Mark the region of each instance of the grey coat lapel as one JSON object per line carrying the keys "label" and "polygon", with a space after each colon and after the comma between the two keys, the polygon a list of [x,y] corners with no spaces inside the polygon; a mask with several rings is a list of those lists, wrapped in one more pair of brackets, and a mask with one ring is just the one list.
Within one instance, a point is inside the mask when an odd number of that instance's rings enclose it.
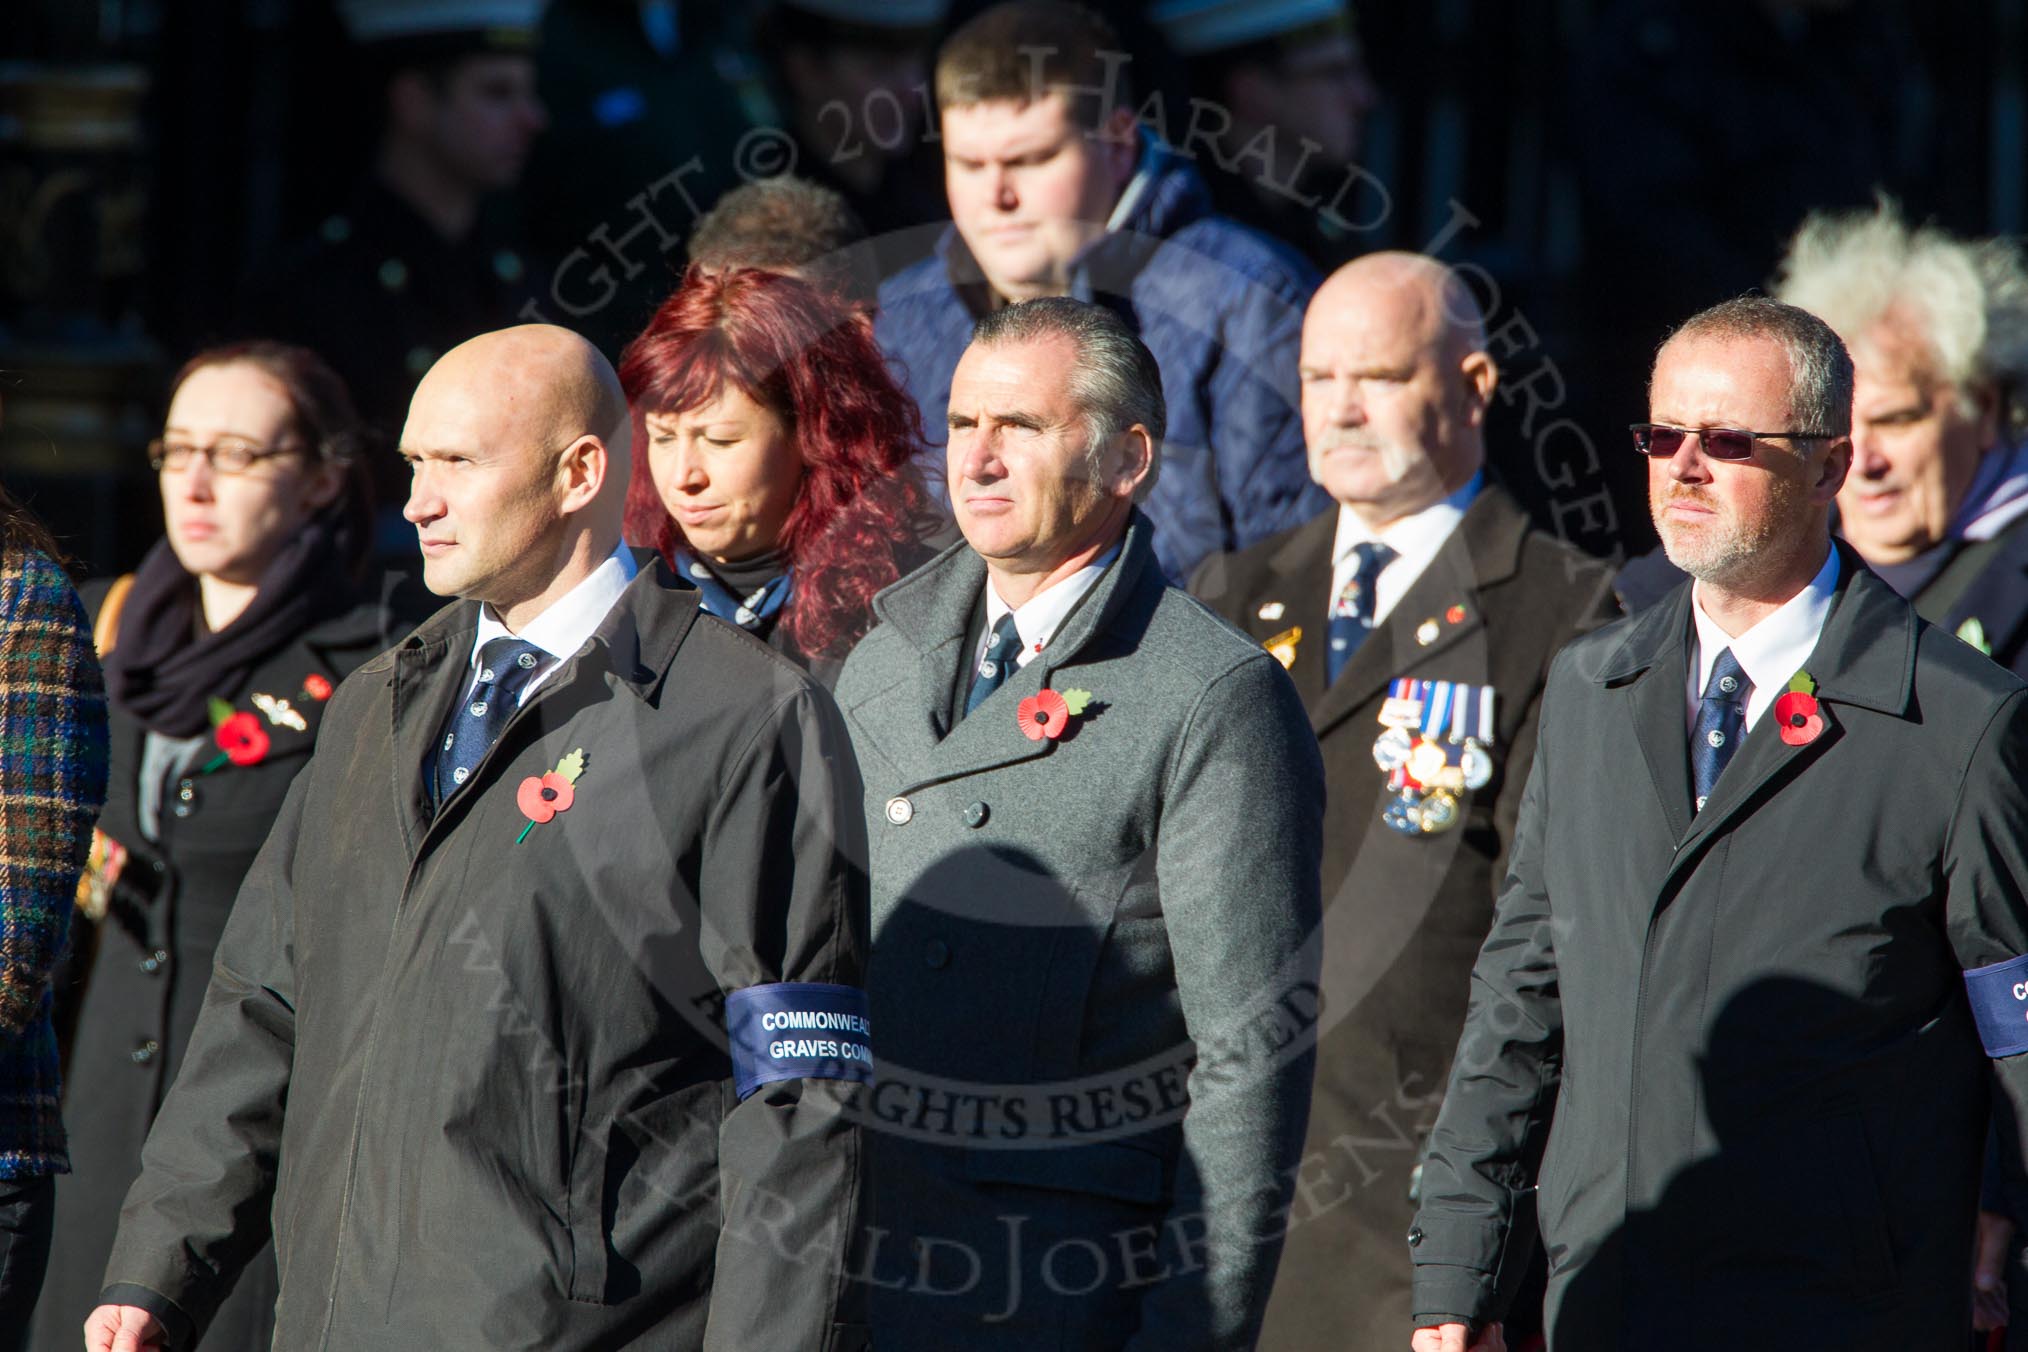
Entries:
{"label": "grey coat lapel", "polygon": [[917,653],[913,682],[904,677],[876,698],[913,698],[922,716],[876,721],[881,748],[913,781],[902,791],[1040,757],[1056,747],[1054,739],[1029,739],[1015,717],[1019,703],[1050,683],[1053,673],[1090,645],[1125,602],[1151,578],[1158,589],[1162,584],[1154,569],[1149,522],[1136,510],[1119,556],[1076,608],[1043,652],[1013,675],[971,715],[943,734],[942,723],[953,686],[970,654],[964,651],[971,611],[986,580],[985,561],[961,543],[875,599],[878,619],[893,626]]}

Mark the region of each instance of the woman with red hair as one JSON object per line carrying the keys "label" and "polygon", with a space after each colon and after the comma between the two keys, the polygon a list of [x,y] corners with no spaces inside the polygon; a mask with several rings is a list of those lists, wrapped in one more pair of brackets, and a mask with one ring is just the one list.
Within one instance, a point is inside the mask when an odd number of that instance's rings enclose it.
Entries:
{"label": "woman with red hair", "polygon": [[654,549],[703,592],[703,608],[766,641],[829,686],[853,644],[871,627],[871,598],[935,552],[924,540],[944,527],[913,463],[924,441],[918,408],[893,379],[864,319],[821,290],[790,276],[750,269],[711,273],[694,267],[623,354],[618,372],[633,410],[635,445],[626,516],[628,540]]}

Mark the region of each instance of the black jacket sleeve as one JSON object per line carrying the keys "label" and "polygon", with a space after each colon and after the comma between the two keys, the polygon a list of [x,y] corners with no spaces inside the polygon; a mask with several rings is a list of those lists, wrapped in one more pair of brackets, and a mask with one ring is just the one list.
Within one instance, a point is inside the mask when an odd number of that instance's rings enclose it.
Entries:
{"label": "black jacket sleeve", "polygon": [[[814,982],[863,988],[870,930],[861,782],[841,718],[827,693],[801,686],[761,726],[721,792],[707,832],[700,876],[705,961],[727,992],[770,982]],[[854,1083],[807,1077],[769,1082],[727,1108],[718,1135],[722,1222],[705,1344],[706,1349],[850,1350],[866,1345],[863,1287],[845,1278],[844,1248],[860,1224],[863,1178],[861,1131],[851,1116]]]}
{"label": "black jacket sleeve", "polygon": [[[2003,702],[1971,752],[1945,851],[1946,919],[1949,936],[1961,968],[1968,970],[2028,955],[2028,691],[2016,691]],[[1989,1169],[1985,1187],[1989,1196],[2028,1197],[2028,1052],[1993,1061],[1994,1089],[1993,1120],[1998,1170],[1997,1179]]]}
{"label": "black jacket sleeve", "polygon": [[1409,1237],[1414,1268],[1412,1310],[1419,1324],[1443,1314],[1479,1324],[1500,1318],[1501,1267],[1517,1195],[1530,1186],[1560,1082],[1562,1029],[1559,976],[1551,932],[1551,907],[1542,868],[1552,748],[1549,705],[1556,680],[1552,674],[1501,897],[1471,978],[1471,999],[1445,1099],[1424,1164],[1421,1195],[1425,1199]]}
{"label": "black jacket sleeve", "polygon": [[[293,857],[310,773],[296,777],[275,825],[236,899],[184,1062],[143,1148],[141,1173],[129,1191],[105,1278],[107,1298],[152,1309],[172,1330],[185,1321],[200,1336],[246,1263],[266,1244],[295,1040]],[[157,1294],[174,1308],[167,1314],[155,1302],[133,1299],[133,1286]]]}

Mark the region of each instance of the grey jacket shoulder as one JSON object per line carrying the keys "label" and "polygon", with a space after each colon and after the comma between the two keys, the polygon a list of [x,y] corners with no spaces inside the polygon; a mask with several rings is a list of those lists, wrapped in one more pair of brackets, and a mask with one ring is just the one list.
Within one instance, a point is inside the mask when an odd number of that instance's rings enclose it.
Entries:
{"label": "grey jacket shoulder", "polygon": [[[1167,668],[1172,680],[1208,687],[1241,667],[1262,663],[1280,673],[1280,666],[1266,650],[1195,597],[1173,586],[1165,587],[1137,643],[1138,654]],[[1109,637],[1101,634],[1095,642],[1105,644]]]}

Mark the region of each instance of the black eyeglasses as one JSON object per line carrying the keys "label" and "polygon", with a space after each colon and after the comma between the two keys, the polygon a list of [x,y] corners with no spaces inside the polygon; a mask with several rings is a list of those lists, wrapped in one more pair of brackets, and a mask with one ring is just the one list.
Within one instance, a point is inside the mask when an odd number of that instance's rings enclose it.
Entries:
{"label": "black eyeglasses", "polygon": [[1701,441],[1704,454],[1710,459],[1724,461],[1743,461],[1751,458],[1754,441],[1762,439],[1786,439],[1804,441],[1830,438],[1832,434],[1777,431],[1759,432],[1721,427],[1685,428],[1653,423],[1633,423],[1629,427],[1636,451],[1646,457],[1669,459],[1676,455],[1687,438],[1695,435]]}
{"label": "black eyeglasses", "polygon": [[148,444],[148,461],[153,472],[184,471],[201,455],[214,473],[230,475],[244,473],[262,460],[290,453],[298,448],[291,446],[266,447],[232,438],[221,439],[207,448],[157,437]]}

